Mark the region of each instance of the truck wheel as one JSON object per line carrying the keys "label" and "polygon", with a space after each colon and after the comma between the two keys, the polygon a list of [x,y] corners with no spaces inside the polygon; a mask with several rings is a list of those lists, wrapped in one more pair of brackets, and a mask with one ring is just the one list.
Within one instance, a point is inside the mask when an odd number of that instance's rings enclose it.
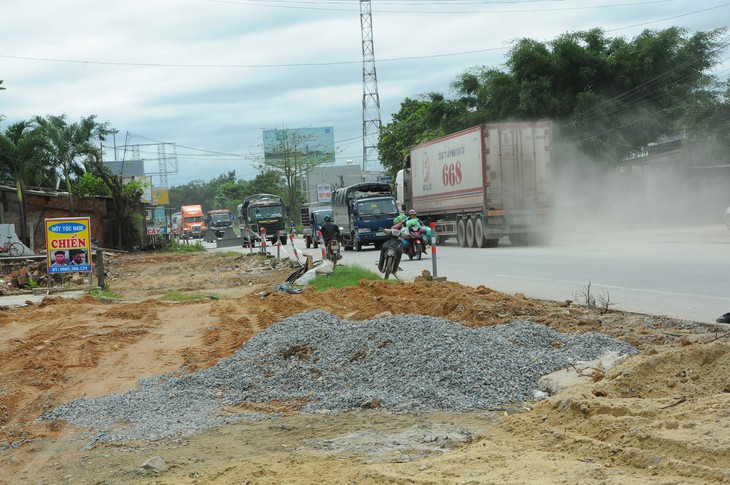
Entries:
{"label": "truck wheel", "polygon": [[306,247],[308,250],[311,246],[311,238],[307,236],[306,235],[305,240]]}
{"label": "truck wheel", "polygon": [[466,223],[466,242],[468,247],[476,247],[475,235],[474,220],[473,218],[469,218]]}
{"label": "truck wheel", "polygon": [[284,236],[280,236],[279,241],[280,239],[281,245],[286,245],[287,243],[287,236],[283,235]]}
{"label": "truck wheel", "polygon": [[483,248],[487,246],[487,241],[484,236],[483,221],[481,217],[475,220],[474,233],[475,238],[476,246],[480,248]]}
{"label": "truck wheel", "polygon": [[457,241],[460,247],[467,247],[466,232],[466,224],[464,218],[457,220]]}

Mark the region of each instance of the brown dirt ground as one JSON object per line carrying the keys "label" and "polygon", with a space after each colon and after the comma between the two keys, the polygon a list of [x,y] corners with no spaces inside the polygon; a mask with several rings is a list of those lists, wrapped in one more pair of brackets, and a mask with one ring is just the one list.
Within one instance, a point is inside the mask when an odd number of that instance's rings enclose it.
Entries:
{"label": "brown dirt ground", "polygon": [[[212,253],[107,255],[108,285],[121,299],[47,297],[38,305],[0,309],[0,483],[308,484],[312,483],[405,484],[554,484],[699,484],[730,483],[730,339],[725,328],[702,327],[691,329],[665,317],[611,312],[499,293],[483,286],[472,288],[452,282],[417,281],[412,283],[362,282],[357,287],[315,293],[309,288],[300,294],[274,293],[263,299],[259,293],[286,279],[293,267],[255,255]],[[186,438],[163,443],[92,443],[63,422],[34,422],[46,410],[69,400],[131,390],[140,378],[177,371],[191,372],[212,366],[258,332],[288,316],[317,307],[350,320],[367,319],[384,312],[401,313],[418,301],[423,313],[475,326],[502,324],[520,317],[566,332],[600,331],[635,344],[643,352],[608,372],[542,401],[508,409],[455,414],[439,413],[413,416],[362,409],[338,415],[296,415],[256,422],[240,422]],[[207,296],[202,300],[177,302],[160,299],[171,291]],[[157,473],[140,467],[148,458],[160,456],[169,469]],[[283,403],[266,403],[271,410],[287,410]]]}

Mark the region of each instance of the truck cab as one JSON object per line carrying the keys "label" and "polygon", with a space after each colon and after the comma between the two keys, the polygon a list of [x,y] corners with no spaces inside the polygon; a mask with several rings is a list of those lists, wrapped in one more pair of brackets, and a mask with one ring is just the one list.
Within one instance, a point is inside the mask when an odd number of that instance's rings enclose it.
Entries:
{"label": "truck cab", "polygon": [[304,235],[306,247],[307,248],[313,247],[318,249],[319,241],[318,233],[325,217],[328,216],[332,217],[332,208],[318,208],[316,209],[312,209],[309,213],[308,222],[302,221],[306,224],[304,227]]}
{"label": "truck cab", "polygon": [[346,250],[353,249],[360,251],[364,245],[372,245],[378,250],[389,237],[383,230],[389,228],[393,225],[393,219],[399,215],[399,211],[389,183],[362,183],[343,188],[337,189],[333,195],[333,216],[335,224],[342,227],[342,244]]}
{"label": "truck cab", "polygon": [[212,210],[208,211],[206,221],[209,229],[213,230],[217,238],[222,238],[228,228],[232,226],[232,217],[230,211],[227,209],[220,209],[216,210]]}
{"label": "truck cab", "polygon": [[280,243],[285,246],[287,239],[284,215],[286,210],[281,197],[273,194],[255,194],[246,198],[237,208],[241,226],[242,247],[253,247],[256,241],[261,240],[263,234],[273,244]]}
{"label": "truck cab", "polygon": [[181,206],[182,222],[182,228],[191,238],[202,238],[202,234],[205,229],[204,218],[202,207],[199,205],[193,205],[189,206]]}

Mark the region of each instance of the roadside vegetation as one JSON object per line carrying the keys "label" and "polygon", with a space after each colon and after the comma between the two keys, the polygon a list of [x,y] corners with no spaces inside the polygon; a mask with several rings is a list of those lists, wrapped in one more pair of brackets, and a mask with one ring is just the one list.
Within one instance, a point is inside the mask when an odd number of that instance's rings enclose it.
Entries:
{"label": "roadside vegetation", "polygon": [[318,276],[312,280],[309,284],[315,291],[324,291],[333,288],[342,288],[346,287],[357,286],[361,280],[382,280],[382,277],[376,272],[357,266],[338,265],[334,269],[333,273],[325,276]]}
{"label": "roadside vegetation", "polygon": [[95,288],[89,291],[89,295],[93,296],[97,298],[112,298],[117,299],[121,297],[121,296],[112,290],[108,285],[103,288]]}
{"label": "roadside vegetation", "polygon": [[164,242],[161,248],[161,252],[178,253],[185,253],[206,251],[207,250],[200,240],[194,240],[189,241],[189,244],[185,244],[182,242],[174,238]]}

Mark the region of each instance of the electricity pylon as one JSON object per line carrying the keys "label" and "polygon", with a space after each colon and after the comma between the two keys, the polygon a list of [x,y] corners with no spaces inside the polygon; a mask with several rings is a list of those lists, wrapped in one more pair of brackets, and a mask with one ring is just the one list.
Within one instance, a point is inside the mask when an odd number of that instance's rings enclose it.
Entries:
{"label": "electricity pylon", "polygon": [[371,5],[371,0],[360,0],[360,10],[363,68],[363,94],[362,103],[363,137],[363,171],[374,170],[381,170],[382,166],[380,162],[377,146],[381,126],[380,103],[378,92],[373,41]]}

